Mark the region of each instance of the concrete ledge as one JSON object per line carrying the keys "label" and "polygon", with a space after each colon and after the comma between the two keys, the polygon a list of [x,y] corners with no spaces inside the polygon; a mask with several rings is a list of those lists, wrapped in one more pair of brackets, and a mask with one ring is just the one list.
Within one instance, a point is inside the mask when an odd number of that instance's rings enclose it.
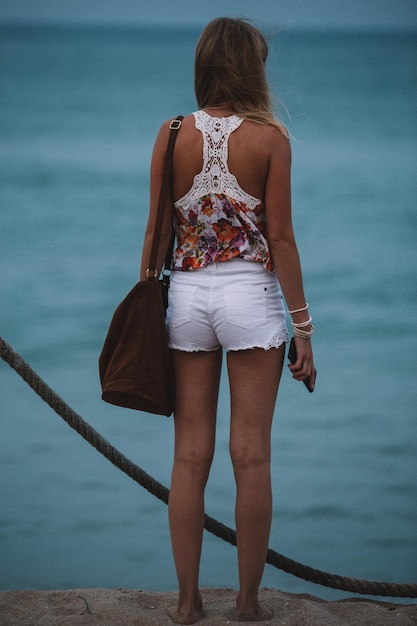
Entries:
{"label": "concrete ledge", "polygon": [[[136,590],[116,589],[80,589],[61,591],[12,591],[0,592],[0,625],[5,626],[88,626],[92,625],[109,626],[172,626],[173,622],[166,614],[166,609],[176,604],[177,592],[160,593]],[[267,623],[292,626],[412,626],[417,624],[417,604],[400,605],[395,603],[353,598],[329,602],[312,596],[290,594],[271,589],[262,589],[260,596],[261,602],[274,609],[274,617]],[[198,623],[207,626],[224,626],[235,623],[227,616],[234,607],[236,592],[229,589],[202,589],[205,617]]]}

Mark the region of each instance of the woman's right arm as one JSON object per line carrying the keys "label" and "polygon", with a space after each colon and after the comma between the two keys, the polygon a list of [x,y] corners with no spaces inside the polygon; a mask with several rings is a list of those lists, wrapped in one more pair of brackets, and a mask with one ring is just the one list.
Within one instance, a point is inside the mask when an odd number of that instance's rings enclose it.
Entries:
{"label": "woman's right arm", "polygon": [[[265,205],[267,224],[267,233],[272,262],[280,283],[289,311],[296,311],[305,307],[306,303],[303,285],[301,265],[293,230],[291,202],[291,149],[289,139],[282,134],[278,129],[273,129],[272,134],[271,151],[269,167],[265,190]],[[308,376],[315,378],[315,372],[311,342],[310,338],[295,337],[297,352],[297,362],[289,367],[294,378],[301,381]],[[308,320],[309,316],[308,310],[292,314],[293,321],[299,324]],[[308,332],[312,327],[308,325],[302,328]]]}

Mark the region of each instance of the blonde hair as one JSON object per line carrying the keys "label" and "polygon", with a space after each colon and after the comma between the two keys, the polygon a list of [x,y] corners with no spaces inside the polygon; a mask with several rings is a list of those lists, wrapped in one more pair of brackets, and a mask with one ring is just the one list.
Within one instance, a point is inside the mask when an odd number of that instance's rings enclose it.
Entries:
{"label": "blonde hair", "polygon": [[274,116],[269,87],[266,76],[265,64],[268,54],[268,47],[266,39],[260,31],[247,20],[223,17],[212,20],[203,31],[197,44],[195,56],[195,93],[199,108],[217,107],[221,105],[227,106],[235,114],[242,118],[278,127],[284,135],[288,136],[286,129]]}

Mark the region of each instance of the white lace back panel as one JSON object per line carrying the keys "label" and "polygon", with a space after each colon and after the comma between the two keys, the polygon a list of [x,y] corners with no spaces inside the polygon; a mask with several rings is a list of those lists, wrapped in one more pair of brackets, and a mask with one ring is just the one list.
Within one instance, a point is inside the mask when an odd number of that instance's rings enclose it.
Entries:
{"label": "white lace back panel", "polygon": [[236,178],[228,169],[228,141],[231,133],[239,127],[243,119],[236,116],[223,117],[219,118],[210,116],[205,112],[200,110],[194,113],[196,128],[202,132],[203,138],[203,167],[200,173],[195,176],[191,189],[181,198],[175,202],[175,207],[184,209],[203,196],[211,193],[227,195],[247,205],[252,211],[262,201],[247,193],[241,188]]}

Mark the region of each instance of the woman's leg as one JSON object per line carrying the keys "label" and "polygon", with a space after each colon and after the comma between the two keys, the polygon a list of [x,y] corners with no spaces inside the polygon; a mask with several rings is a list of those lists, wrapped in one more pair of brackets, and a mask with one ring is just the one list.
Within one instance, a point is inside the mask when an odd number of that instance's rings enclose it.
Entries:
{"label": "woman's leg", "polygon": [[192,624],[202,617],[202,606],[198,586],[199,570],[204,522],[204,491],[210,469],[214,451],[217,404],[222,357],[221,350],[210,352],[183,352],[174,350],[173,355],[176,379],[175,438],[174,462],[169,500],[169,516],[172,545],[179,586],[179,597],[178,606],[168,612],[178,624]]}
{"label": "woman's leg", "polygon": [[285,344],[279,348],[267,350],[258,349],[228,352],[227,356],[231,398],[231,423],[230,448],[237,488],[236,509],[236,524],[239,570],[240,591],[238,596],[236,617],[242,620],[255,620],[268,619],[273,615],[266,608],[262,609],[258,603],[258,594],[267,554],[272,513],[272,494],[270,476],[270,438],[273,415],[279,383],[282,371],[285,348]]}

